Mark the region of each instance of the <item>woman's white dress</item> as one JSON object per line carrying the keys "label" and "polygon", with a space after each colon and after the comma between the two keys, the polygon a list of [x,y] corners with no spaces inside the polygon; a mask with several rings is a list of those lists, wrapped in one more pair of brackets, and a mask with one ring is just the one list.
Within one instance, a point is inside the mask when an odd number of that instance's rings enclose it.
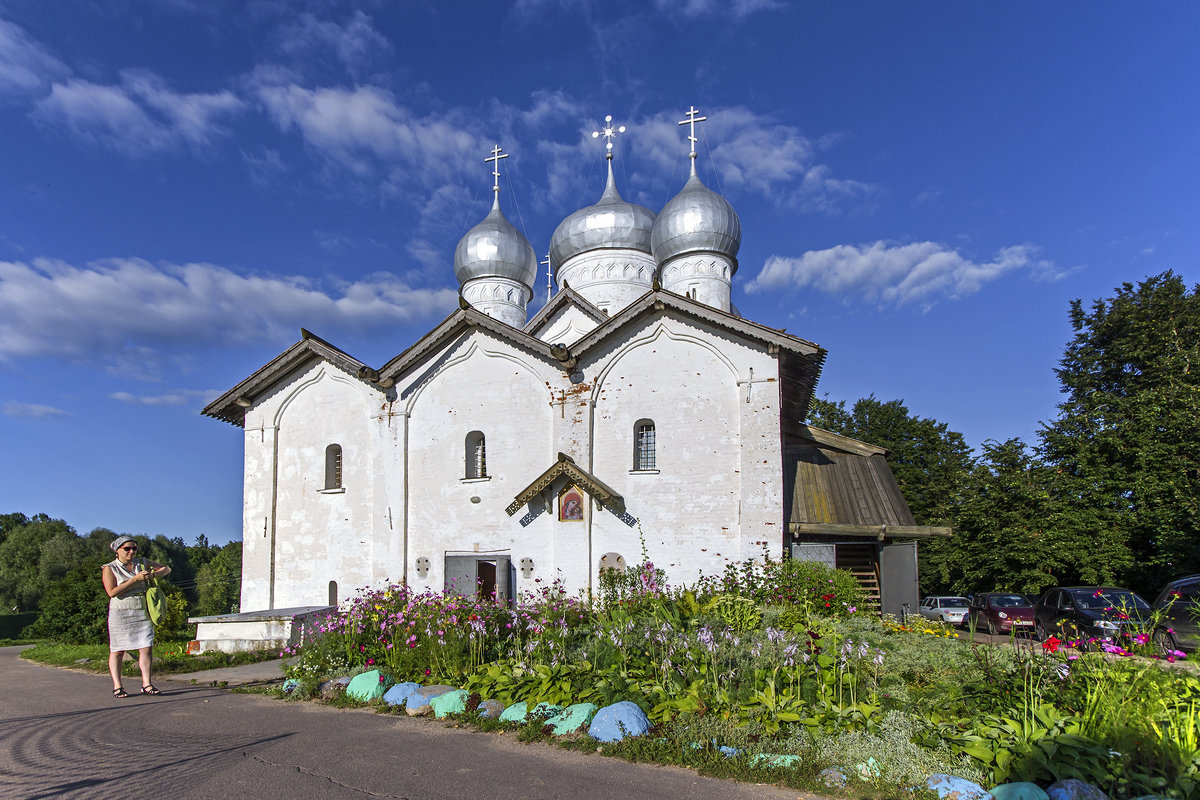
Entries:
{"label": "woman's white dress", "polygon": [[[110,652],[137,650],[144,647],[151,647],[154,642],[154,628],[148,613],[145,598],[146,584],[140,581],[118,596],[110,598],[108,620]],[[137,559],[132,560],[128,568],[117,559],[106,565],[113,573],[119,584],[133,578],[143,562]]]}

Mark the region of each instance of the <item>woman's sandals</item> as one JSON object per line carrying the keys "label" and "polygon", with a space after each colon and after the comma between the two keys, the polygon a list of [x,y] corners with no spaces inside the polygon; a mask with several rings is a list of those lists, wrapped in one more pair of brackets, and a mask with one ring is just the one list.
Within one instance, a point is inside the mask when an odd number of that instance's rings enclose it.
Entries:
{"label": "woman's sandals", "polygon": [[114,698],[123,699],[130,697],[130,695],[121,687],[112,689],[113,696]]}
{"label": "woman's sandals", "polygon": [[157,696],[162,694],[162,692],[151,684],[149,685],[143,686],[140,693],[143,695],[148,695]]}

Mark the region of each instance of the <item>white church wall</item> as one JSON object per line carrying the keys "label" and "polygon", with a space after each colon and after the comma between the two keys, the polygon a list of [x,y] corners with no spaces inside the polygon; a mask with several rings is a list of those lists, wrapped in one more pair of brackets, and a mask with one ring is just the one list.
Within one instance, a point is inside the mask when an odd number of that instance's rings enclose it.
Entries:
{"label": "white church wall", "polygon": [[[751,414],[743,411],[738,383],[747,377],[751,368],[763,379],[778,367],[762,348],[746,346],[726,336],[675,320],[662,320],[633,335],[608,359],[595,388],[594,473],[624,496],[629,513],[639,520],[651,561],[666,570],[671,583],[691,583],[701,575],[719,573],[726,562],[761,555],[761,549],[748,543],[764,538],[763,522],[779,515],[778,491],[764,491],[766,479],[757,465],[750,466],[752,482],[746,480],[747,466],[741,443],[754,439],[755,459],[775,443],[775,481],[779,471],[778,417],[758,405]],[[593,520],[592,572],[605,552],[617,552],[633,565],[642,558],[638,533],[611,514],[601,512]],[[656,436],[656,471],[636,471],[633,464],[635,424],[644,418],[654,421]]]}
{"label": "white church wall", "polygon": [[[503,511],[515,495],[552,463],[550,456],[549,393],[546,386],[546,367],[508,344],[477,331],[456,344],[432,375],[424,371],[419,385],[402,390],[409,416],[408,487],[408,578],[415,589],[443,589],[446,553],[510,553],[515,561],[529,549],[529,532]],[[487,478],[466,479],[466,436],[473,431],[482,431],[486,440]],[[412,569],[417,558],[429,558],[429,571],[423,579]],[[536,549],[545,552],[545,542]]]}
{"label": "white church wall", "polygon": [[[374,484],[368,427],[368,404],[383,396],[326,362],[317,362],[260,400],[247,414],[246,487],[246,513],[244,517],[244,558],[242,607],[248,610],[325,604],[329,598],[331,580],[336,582],[339,601],[371,582],[373,561],[372,506]],[[325,490],[326,448],[333,443],[342,447],[342,480],[340,489]]]}

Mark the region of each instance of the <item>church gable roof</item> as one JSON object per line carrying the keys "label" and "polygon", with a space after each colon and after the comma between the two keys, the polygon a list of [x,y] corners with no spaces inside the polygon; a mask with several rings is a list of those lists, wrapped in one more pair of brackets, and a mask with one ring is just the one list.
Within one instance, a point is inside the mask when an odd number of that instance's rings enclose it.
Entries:
{"label": "church gable roof", "polygon": [[807,417],[808,406],[824,363],[827,351],[815,343],[757,323],[665,290],[649,291],[569,347],[569,358],[582,358],[592,351],[600,349],[629,326],[648,316],[667,312],[703,322],[743,338],[760,343],[779,358],[780,370],[781,412],[785,419],[800,421]]}
{"label": "church gable roof", "polygon": [[301,340],[293,345],[205,407],[201,414],[219,419],[240,427],[244,425],[245,411],[252,403],[255,397],[262,395],[284,376],[316,359],[324,360],[358,377],[363,377],[363,370],[370,370],[364,363],[305,329],[301,328]]}
{"label": "church gable roof", "polygon": [[523,331],[532,336],[540,338],[541,333],[552,326],[554,322],[573,309],[597,325],[609,319],[608,315],[571,288],[565,286],[524,326]]}
{"label": "church gable roof", "polygon": [[407,349],[389,361],[378,370],[379,381],[392,382],[469,329],[482,328],[529,352],[552,360],[551,345],[466,305],[450,315],[431,331],[423,336]]}

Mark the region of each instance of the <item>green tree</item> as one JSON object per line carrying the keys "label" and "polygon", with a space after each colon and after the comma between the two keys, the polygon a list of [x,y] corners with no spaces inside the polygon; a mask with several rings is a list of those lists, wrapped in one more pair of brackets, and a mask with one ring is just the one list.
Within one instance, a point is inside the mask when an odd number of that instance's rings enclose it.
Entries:
{"label": "green tree", "polygon": [[106,641],[108,598],[102,583],[101,569],[111,558],[95,556],[74,567],[65,576],[49,585],[43,596],[37,620],[25,630],[24,636],[36,638],[48,638],[70,644],[98,643]]}
{"label": "green tree", "polygon": [[215,556],[197,571],[196,588],[198,599],[192,612],[197,616],[217,615],[229,613],[238,607],[240,594],[242,542],[231,542],[220,549]]}
{"label": "green tree", "polygon": [[1072,301],[1069,318],[1075,335],[1067,345],[1057,373],[1066,399],[1059,406],[1059,417],[1041,428],[1041,456],[1054,470],[1055,488],[1063,507],[1061,524],[1088,543],[1083,574],[1098,582],[1125,579],[1133,588],[1151,592],[1167,577],[1200,571],[1200,438],[1196,432],[1200,411],[1200,287],[1187,288],[1182,278],[1169,271],[1136,284],[1123,283],[1111,298],[1096,300],[1087,311],[1080,300]]}
{"label": "green tree", "polygon": [[924,525],[952,525],[963,488],[973,464],[971,450],[961,433],[950,430],[948,424],[912,415],[902,400],[881,401],[872,396],[858,400],[848,412],[844,401],[832,402],[827,399],[814,399],[810,407],[809,424],[885,448],[889,451],[888,462],[917,523]]}
{"label": "green tree", "polygon": [[[69,551],[74,553],[70,539],[76,538],[73,529],[63,521],[50,518],[39,513],[26,524],[13,527],[0,544],[0,609],[35,610],[42,595],[52,576],[66,574],[48,562],[43,568],[42,549],[53,540],[57,540],[50,548],[53,555],[67,556]],[[65,566],[73,567],[77,560]]]}
{"label": "green tree", "polygon": [[924,570],[934,573],[926,577],[930,582],[957,593],[992,590],[1035,594],[1058,581],[1071,561],[1070,550],[1054,525],[1053,502],[1048,486],[1047,470],[1021,439],[1011,439],[1002,443],[987,441],[982,446],[982,453],[970,475],[955,522],[955,535],[943,559],[923,559]]}

